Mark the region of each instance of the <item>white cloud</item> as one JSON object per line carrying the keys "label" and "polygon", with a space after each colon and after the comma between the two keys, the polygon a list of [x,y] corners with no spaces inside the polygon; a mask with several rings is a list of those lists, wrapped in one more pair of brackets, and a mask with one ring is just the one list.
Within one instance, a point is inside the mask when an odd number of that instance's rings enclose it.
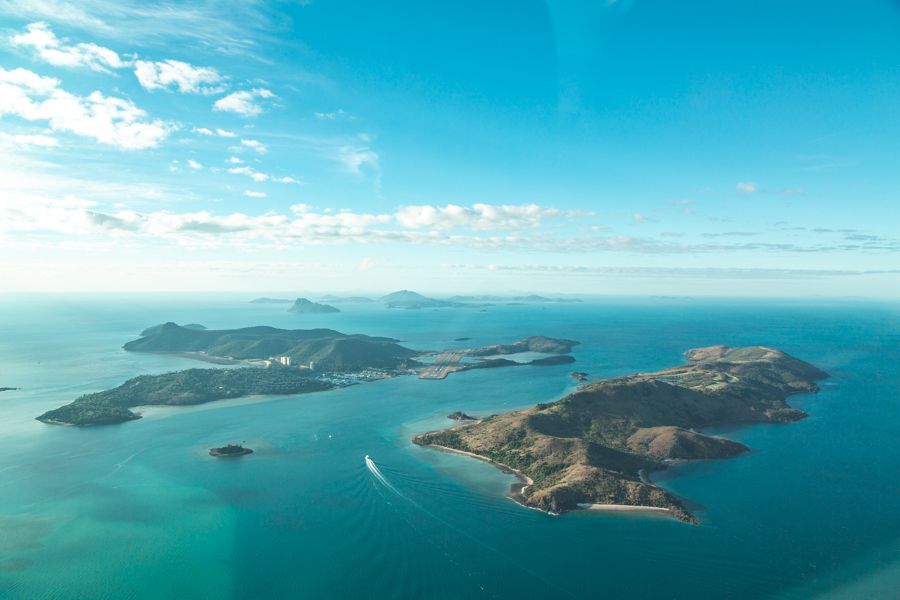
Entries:
{"label": "white cloud", "polygon": [[174,126],[158,119],[149,120],[145,112],[126,99],[105,96],[97,90],[85,97],[75,95],[60,89],[58,80],[40,76],[30,71],[19,68],[9,71],[0,67],[0,115],[14,115],[29,121],[46,121],[52,130],[71,133],[125,149],[140,149],[158,146]]}
{"label": "white cloud", "polygon": [[267,194],[263,192],[249,190],[245,190],[243,194],[245,196],[255,198],[263,198],[267,197]]}
{"label": "white cloud", "polygon": [[266,145],[261,142],[257,140],[251,139],[241,139],[240,141],[241,145],[252,149],[258,153],[262,154],[266,153],[268,149]]}
{"label": "white cloud", "polygon": [[216,134],[221,137],[229,138],[233,138],[237,136],[234,132],[226,130],[219,128],[216,129]]}
{"label": "white cloud", "polygon": [[134,63],[134,72],[140,84],[147,90],[153,90],[174,88],[183,93],[208,94],[219,93],[225,89],[223,77],[213,67],[198,67],[182,61],[169,59],[162,61],[149,61],[139,60]]}
{"label": "white cloud", "polygon": [[244,162],[243,160],[237,157],[233,156],[231,156],[224,162],[231,164],[243,164]]}
{"label": "white cloud", "polygon": [[320,120],[330,120],[349,119],[354,118],[347,113],[347,112],[342,109],[338,108],[337,110],[330,112],[314,112],[315,117]]}
{"label": "white cloud", "polygon": [[213,136],[214,132],[208,128],[194,128],[193,131],[201,135],[208,136]]}
{"label": "white cloud", "polygon": [[737,191],[744,193],[754,193],[758,191],[758,187],[756,183],[752,182],[737,182],[736,187]]}
{"label": "white cloud", "polygon": [[639,212],[635,212],[632,216],[632,220],[637,223],[642,224],[656,221],[656,219],[647,216]]}
{"label": "white cloud", "polygon": [[190,168],[194,170],[199,170],[203,169],[203,165],[198,162],[197,161],[192,159],[187,159],[187,163]]}
{"label": "white cloud", "polygon": [[54,66],[73,67],[84,67],[101,72],[109,72],[109,69],[118,69],[128,66],[128,62],[123,60],[115,51],[92,43],[80,43],[72,45],[68,45],[54,35],[46,23],[38,22],[27,25],[27,32],[12,36],[9,42],[15,47],[31,49],[37,57]]}
{"label": "white cloud", "polygon": [[360,262],[357,267],[357,271],[362,272],[368,271],[375,267],[376,263],[369,257],[364,257]]}
{"label": "white cloud", "polygon": [[379,154],[367,146],[349,145],[343,145],[336,148],[335,159],[344,166],[347,171],[356,175],[361,175],[363,167],[368,166],[378,170],[379,164]]}
{"label": "white cloud", "polygon": [[213,106],[214,110],[219,111],[230,112],[247,117],[259,115],[263,110],[259,101],[263,99],[270,99],[275,96],[270,90],[263,88],[255,88],[251,90],[244,90],[232,93],[216,101]]}
{"label": "white cloud", "polygon": [[59,146],[58,140],[54,137],[43,134],[7,134],[0,131],[0,147],[41,147],[46,148]]}
{"label": "white cloud", "polygon": [[480,203],[467,207],[450,204],[443,207],[437,207],[428,205],[408,206],[399,209],[396,214],[396,219],[402,226],[415,229],[426,228],[446,229],[453,228],[470,228],[478,230],[505,230],[538,227],[543,219],[557,217],[567,214],[555,209],[541,207],[535,204],[517,205],[492,205]]}
{"label": "white cloud", "polygon": [[267,181],[270,179],[269,175],[255,170],[247,165],[242,167],[234,167],[228,169],[228,173],[245,175],[252,178],[255,182],[262,182]]}
{"label": "white cloud", "polygon": [[292,184],[303,185],[304,182],[295,178],[287,176],[282,177],[274,178],[271,180],[278,183],[288,184]]}

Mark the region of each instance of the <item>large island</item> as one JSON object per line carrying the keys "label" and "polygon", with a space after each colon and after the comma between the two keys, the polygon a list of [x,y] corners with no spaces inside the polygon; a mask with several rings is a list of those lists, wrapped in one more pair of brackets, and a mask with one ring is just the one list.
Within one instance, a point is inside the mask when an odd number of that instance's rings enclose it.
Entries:
{"label": "large island", "polygon": [[644,473],[665,468],[666,462],[678,459],[703,459],[732,457],[748,450],[741,444],[697,431],[711,426],[759,422],[776,423],[796,421],[807,415],[785,403],[791,394],[818,391],[815,381],[828,375],[811,365],[775,349],[759,347],[734,348],[715,346],[687,351],[688,364],[650,373],[641,373],[589,383],[561,400],[414,437],[414,443],[481,458],[519,475],[522,483],[512,497],[528,506],[554,513],[580,508],[663,510],[684,521],[697,522],[678,498],[649,482]]}
{"label": "large island", "polygon": [[419,364],[412,358],[419,353],[400,345],[394,339],[356,334],[347,335],[331,329],[287,330],[270,327],[252,327],[229,330],[211,330],[194,326],[180,326],[171,322],[145,329],[140,338],[124,344],[124,350],[135,352],[172,353],[205,361],[228,362],[248,366],[232,369],[193,369],[156,375],[141,375],[109,390],[83,395],[69,404],[36,417],[45,423],[82,426],[115,424],[140,418],[131,408],[148,405],[188,405],[253,395],[276,395],[308,393],[406,372]]}

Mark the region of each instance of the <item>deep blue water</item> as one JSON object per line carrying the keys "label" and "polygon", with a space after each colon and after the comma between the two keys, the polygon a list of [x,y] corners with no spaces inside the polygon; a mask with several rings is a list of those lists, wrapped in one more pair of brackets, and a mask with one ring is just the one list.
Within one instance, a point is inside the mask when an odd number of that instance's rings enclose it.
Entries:
{"label": "deep blue water", "polygon": [[[900,581],[900,306],[870,303],[618,299],[571,305],[497,306],[486,310],[394,311],[352,304],[336,315],[290,315],[284,305],[253,305],[240,296],[143,296],[0,296],[0,385],[23,388],[0,393],[0,597],[6,598],[611,598],[730,598],[889,597]],[[510,341],[533,333],[579,339],[576,367],[599,377],[680,364],[683,350],[713,343],[774,345],[831,373],[820,394],[794,397],[792,403],[812,415],[798,424],[737,427],[719,431],[754,449],[738,459],[691,463],[654,476],[661,484],[690,501],[703,522],[693,527],[664,517],[586,513],[554,517],[520,507],[503,496],[512,479],[481,462],[416,447],[408,441],[414,433],[447,425],[446,414],[454,410],[486,415],[559,398],[571,389],[570,366],[474,371],[431,382],[406,377],[317,394],[149,410],[144,419],[113,427],[80,429],[43,425],[32,418],[83,393],[113,386],[137,375],[203,365],[183,358],[125,353],[120,347],[146,326],[170,320],[221,328],[263,324],[284,327],[322,327],[404,339],[411,347],[432,349]],[[236,462],[217,461],[205,455],[209,446],[242,439],[258,452]],[[380,484],[364,466],[363,455],[371,454],[391,486]],[[450,341],[463,335],[474,338],[463,345]]]}

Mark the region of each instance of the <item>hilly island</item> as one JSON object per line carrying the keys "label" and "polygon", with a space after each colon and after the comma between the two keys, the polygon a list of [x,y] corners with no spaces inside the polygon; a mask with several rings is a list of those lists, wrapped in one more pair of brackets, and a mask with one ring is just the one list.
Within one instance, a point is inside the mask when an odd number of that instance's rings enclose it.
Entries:
{"label": "hilly island", "polygon": [[[174,354],[206,362],[239,365],[234,369],[194,369],[135,377],[114,388],[81,396],[68,404],[40,415],[37,419],[50,424],[86,426],[116,424],[141,418],[132,408],[151,405],[189,405],[254,395],[286,395],[320,391],[400,375],[418,373],[434,366],[424,365],[415,358],[434,353],[417,351],[402,346],[392,338],[343,333],[330,329],[287,330],[264,326],[225,330],[211,330],[199,324],[181,325],[170,322],[146,328],[138,338],[123,345],[125,351]],[[475,361],[464,366],[454,364],[446,366],[444,374],[475,368],[527,365],[548,366],[574,361],[570,356],[552,356],[523,363],[502,359],[483,360],[481,356],[529,350],[541,352],[567,352],[578,342],[535,336],[516,342],[459,352],[454,362],[470,351]]]}
{"label": "hilly island", "polygon": [[518,475],[523,483],[512,495],[520,503],[555,514],[579,508],[636,508],[668,511],[673,517],[693,523],[698,521],[676,497],[650,482],[644,473],[665,468],[668,461],[733,457],[748,450],[744,445],[697,431],[704,428],[729,424],[794,422],[807,416],[785,402],[791,394],[818,391],[815,381],[828,377],[826,372],[773,348],[713,346],[686,351],[687,364],[650,373],[639,373],[586,384],[559,401],[465,423],[447,429],[414,436],[413,443],[481,458]]}
{"label": "hilly island", "polygon": [[124,344],[124,350],[134,352],[173,353],[200,360],[248,365],[233,369],[190,369],[176,372],[135,377],[112,389],[81,396],[69,404],[36,417],[46,423],[69,425],[104,425],[124,422],[140,418],[131,408],[148,405],[187,405],[252,395],[297,394],[325,390],[361,381],[401,373],[418,364],[413,358],[419,353],[399,345],[395,339],[343,333],[329,329],[287,330],[264,326],[227,330],[210,330],[197,325],[181,326],[170,322],[145,329],[139,338]]}

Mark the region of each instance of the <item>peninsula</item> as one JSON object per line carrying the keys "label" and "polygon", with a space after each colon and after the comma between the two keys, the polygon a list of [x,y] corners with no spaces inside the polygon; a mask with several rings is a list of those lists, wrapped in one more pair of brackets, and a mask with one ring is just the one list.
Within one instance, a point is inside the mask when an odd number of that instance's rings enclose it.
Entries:
{"label": "peninsula", "polygon": [[144,375],[133,378],[114,388],[81,396],[71,403],[40,415],[37,420],[50,424],[83,426],[116,424],[137,419],[141,416],[129,409],[134,407],[152,405],[185,406],[252,395],[282,395],[306,393],[333,389],[337,384],[314,376],[309,370],[291,369],[278,367],[266,368],[247,367],[234,369],[191,369],[157,375]]}
{"label": "peninsula", "polygon": [[706,459],[732,457],[748,450],[743,444],[698,432],[705,427],[742,423],[776,423],[796,421],[807,415],[785,403],[792,394],[818,391],[817,381],[828,375],[815,367],[775,349],[760,346],[737,348],[714,346],[687,351],[688,364],[650,373],[640,373],[588,383],[561,400],[414,437],[415,444],[471,455],[515,472],[526,484],[512,496],[524,505],[555,513],[581,508],[665,510],[677,518],[694,524],[697,520],[676,497],[648,481],[643,473],[664,468],[667,461],[679,459]]}

